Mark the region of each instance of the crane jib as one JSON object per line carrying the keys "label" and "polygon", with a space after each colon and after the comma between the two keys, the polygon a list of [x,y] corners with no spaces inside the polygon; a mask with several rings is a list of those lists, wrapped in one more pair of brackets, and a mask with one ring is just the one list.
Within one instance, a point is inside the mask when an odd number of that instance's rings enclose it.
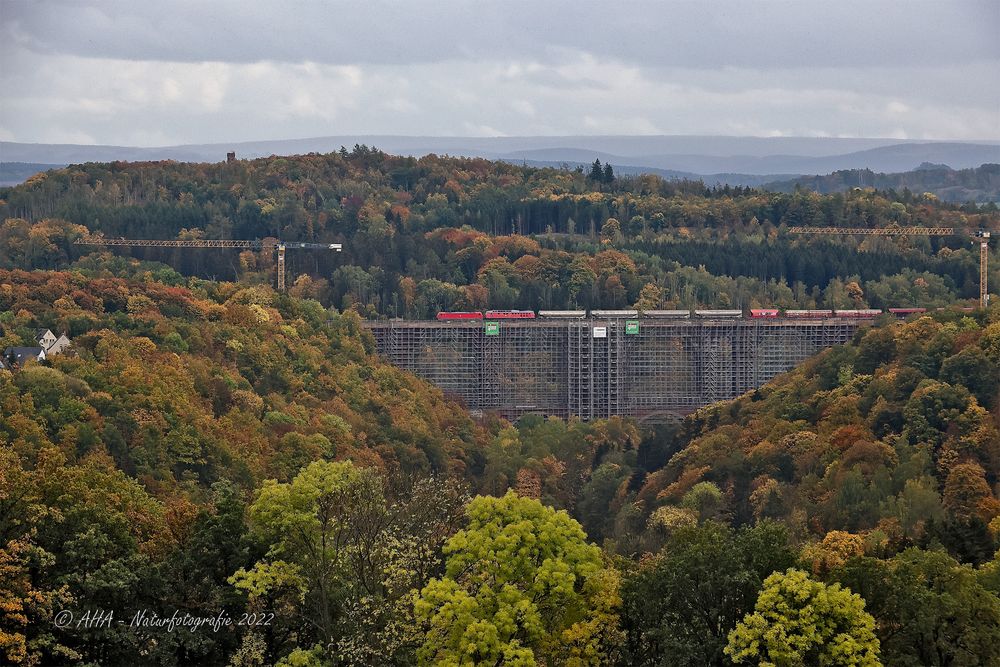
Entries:
{"label": "crane jib", "polygon": [[275,239],[256,240],[238,239],[146,239],[106,238],[99,236],[84,236],[74,241],[74,245],[91,245],[129,247],[199,248],[227,248],[277,251],[277,284],[279,292],[285,290],[285,250],[290,249],[321,249],[342,252],[342,243],[286,242]]}
{"label": "crane jib", "polygon": [[825,234],[829,235],[836,234],[855,234],[881,236],[908,235],[949,236],[955,233],[954,228],[946,227],[899,227],[877,228],[852,228],[830,227],[810,227],[795,226],[787,228],[789,233],[800,234]]}
{"label": "crane jib", "polygon": [[342,244],[330,243],[268,241],[260,240],[196,239],[135,239],[92,237],[83,237],[74,241],[75,245],[94,245],[136,247],[174,247],[197,248],[238,248],[273,249],[281,247],[303,249],[324,249],[342,251]]}
{"label": "crane jib", "polygon": [[[904,227],[870,228],[814,227],[795,226],[787,228],[789,233],[800,234],[833,235],[850,235],[854,234],[880,236],[950,236],[955,234],[954,228],[946,227]],[[991,235],[990,231],[980,230],[974,233],[980,246],[980,306],[985,310],[989,304],[988,281],[988,245]]]}

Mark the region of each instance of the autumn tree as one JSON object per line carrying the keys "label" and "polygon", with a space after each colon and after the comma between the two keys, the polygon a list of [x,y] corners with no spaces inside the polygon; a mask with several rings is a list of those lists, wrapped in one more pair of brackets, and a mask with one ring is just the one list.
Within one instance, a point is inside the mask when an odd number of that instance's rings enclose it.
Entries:
{"label": "autumn tree", "polygon": [[616,242],[621,240],[622,236],[621,224],[616,218],[608,218],[602,226],[600,231],[602,240],[608,243]]}
{"label": "autumn tree", "polygon": [[983,349],[975,345],[968,345],[958,353],[945,359],[941,366],[940,379],[950,384],[960,384],[970,391],[977,399],[980,405],[988,407],[997,403],[1000,386],[1000,366],[990,358]]}
{"label": "autumn tree", "polygon": [[959,464],[953,467],[949,473],[945,485],[943,499],[944,506],[955,516],[961,518],[968,518],[972,516],[977,516],[987,522],[1000,512],[1000,504],[994,496],[985,478],[985,472],[979,464],[971,462]]}
{"label": "autumn tree", "polygon": [[884,662],[890,665],[967,667],[996,664],[1000,657],[1000,598],[985,586],[973,568],[959,563],[943,551],[926,551],[911,548],[886,561],[869,557],[852,559],[830,573],[829,578],[864,595],[866,609],[876,620],[876,629]]}
{"label": "autumn tree", "polygon": [[753,613],[747,615],[730,634],[725,652],[735,663],[768,664],[778,667],[808,664],[856,666],[879,666],[879,641],[875,634],[875,620],[866,610],[863,598],[836,584],[829,586],[811,579],[805,572],[790,568],[786,572],[773,574],[764,581],[764,587],[757,599]]}
{"label": "autumn tree", "polygon": [[432,580],[421,592],[414,609],[426,635],[417,654],[420,664],[447,663],[484,665],[503,664],[603,664],[613,657],[617,640],[618,574],[603,563],[599,548],[587,543],[583,529],[564,512],[552,510],[538,502],[509,492],[501,498],[477,497],[467,506],[468,526],[450,539],[444,549],[447,557],[445,577]]}
{"label": "autumn tree", "polygon": [[716,522],[693,525],[694,517],[673,530],[662,551],[644,564],[623,583],[622,625],[626,632],[626,654],[628,664],[659,665],[689,665],[722,664],[728,634],[742,617],[751,611],[762,583],[773,571],[782,571],[794,563],[795,555],[789,544],[787,530],[778,523],[765,521],[738,531]]}
{"label": "autumn tree", "polygon": [[412,642],[412,607],[408,596],[437,572],[438,548],[454,529],[463,497],[460,487],[444,480],[419,484],[397,502],[388,501],[382,479],[375,471],[356,467],[349,462],[315,462],[305,468],[288,484],[265,481],[249,511],[251,530],[268,553],[250,569],[239,569],[230,580],[248,594],[251,604],[269,600],[277,608],[297,647],[305,649],[315,644],[338,655],[345,663],[362,665],[403,660]]}
{"label": "autumn tree", "polygon": [[716,484],[709,482],[698,482],[682,497],[681,506],[693,512],[702,521],[723,518],[726,511],[726,501],[723,494]]}
{"label": "autumn tree", "polygon": [[55,555],[38,544],[36,536],[38,528],[43,526],[50,509],[37,495],[37,480],[32,472],[23,470],[12,448],[0,448],[0,658],[13,665],[31,665],[68,660],[78,660],[83,656],[57,635],[49,620],[59,610],[74,603],[74,598],[69,586],[48,575],[55,559]]}
{"label": "autumn tree", "polygon": [[0,643],[5,651],[28,664],[56,664],[68,661],[96,662],[100,660],[122,662],[139,647],[145,652],[154,651],[155,643],[138,630],[123,624],[96,627],[60,628],[51,623],[51,614],[84,601],[99,608],[127,611],[145,603],[152,605],[162,582],[148,555],[171,546],[163,505],[151,497],[137,482],[115,468],[107,456],[93,455],[79,465],[68,465],[64,452],[49,445],[40,452],[36,467],[29,472],[21,471],[10,449],[0,448],[0,572],[3,605],[0,609]]}
{"label": "autumn tree", "polygon": [[846,286],[846,291],[848,295],[854,303],[856,307],[861,307],[864,303],[864,292],[860,285],[855,281],[851,281]]}
{"label": "autumn tree", "polygon": [[635,309],[642,311],[659,309],[662,305],[664,298],[663,290],[655,284],[648,283],[640,289],[639,299],[634,305]]}
{"label": "autumn tree", "polygon": [[807,546],[802,553],[802,560],[810,563],[813,575],[821,575],[834,568],[840,567],[850,558],[864,555],[864,541],[862,536],[843,531],[835,530],[827,533],[820,542]]}

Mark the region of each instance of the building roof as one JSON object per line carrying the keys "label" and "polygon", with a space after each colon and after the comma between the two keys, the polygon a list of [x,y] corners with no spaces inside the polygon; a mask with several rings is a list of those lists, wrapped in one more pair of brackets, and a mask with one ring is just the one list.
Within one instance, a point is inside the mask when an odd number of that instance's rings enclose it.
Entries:
{"label": "building roof", "polygon": [[28,359],[32,359],[45,358],[45,352],[43,348],[39,347],[9,347],[4,351],[4,356],[14,361],[14,363],[20,363]]}
{"label": "building roof", "polygon": [[46,348],[46,355],[52,355],[59,354],[66,350],[72,346],[72,342],[66,334],[62,334]]}

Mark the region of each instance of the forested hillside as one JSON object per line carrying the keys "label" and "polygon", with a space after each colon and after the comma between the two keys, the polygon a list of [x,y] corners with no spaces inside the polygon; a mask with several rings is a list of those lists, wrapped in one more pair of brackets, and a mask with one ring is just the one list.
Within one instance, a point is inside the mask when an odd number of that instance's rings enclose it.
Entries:
{"label": "forested hillside", "polygon": [[247,541],[243,500],[266,479],[288,482],[313,460],[350,460],[403,487],[436,474],[467,480],[479,459],[486,432],[435,390],[371,356],[356,313],[337,315],[314,303],[276,295],[271,289],[205,282],[193,290],[148,281],[140,283],[61,272],[0,272],[0,347],[30,342],[37,325],[72,332],[74,354],[0,375],[2,464],[0,468],[0,507],[7,602],[3,608],[4,640],[0,648],[33,664],[51,664],[62,659],[118,663],[140,646],[153,665],[215,661],[240,637],[222,635],[204,646],[196,635],[192,646],[155,645],[162,637],[121,630],[54,636],[50,615],[59,608],[157,609],[204,609],[245,604],[225,579],[252,562],[258,549]]}
{"label": "forested hillside", "polygon": [[[978,257],[967,237],[869,239],[796,236],[784,232],[788,225],[891,226],[951,226],[963,232],[997,228],[999,213],[945,204],[904,190],[894,193],[779,194],[740,188],[707,189],[698,182],[669,182],[655,176],[591,177],[589,172],[523,167],[497,162],[429,156],[420,160],[394,157],[362,146],[350,152],[200,165],[176,163],[86,164],[45,173],[18,187],[0,191],[0,268],[62,268],[95,248],[72,246],[72,240],[88,231],[116,238],[264,238],[345,243],[344,253],[288,252],[291,292],[371,316],[429,317],[436,309],[618,307],[640,303],[648,307],[853,306],[937,306],[978,296]],[[272,257],[226,251],[143,248],[133,256],[166,262],[183,274],[207,278],[273,281]],[[1000,281],[996,260],[990,281]]]}
{"label": "forested hillside", "polygon": [[[292,666],[451,664],[494,665],[997,665],[1000,655],[1000,312],[948,309],[977,276],[965,239],[819,242],[788,237],[784,224],[949,224],[966,230],[996,224],[995,215],[910,196],[705,191],[699,184],[613,178],[446,158],[409,161],[358,148],[352,153],[213,165],[89,165],[68,168],[4,192],[0,236],[0,348],[33,345],[39,327],[71,336],[71,351],[0,372],[0,661],[24,665],[85,664]],[[754,392],[698,411],[682,423],[649,429],[619,418],[587,423],[527,416],[514,425],[489,414],[477,420],[433,387],[378,360],[359,315],[427,316],[440,307],[496,305],[739,304],[895,304],[903,299],[946,307],[932,316],[870,328]],[[346,243],[343,257],[298,255],[296,284],[284,295],[271,288],[267,256],[176,253],[135,258],[83,253],[71,241],[90,230],[111,236],[249,238],[268,235]],[[785,284],[780,273],[796,266],[824,283]],[[94,609],[114,612],[113,624],[81,621]],[[705,269],[682,266],[671,255],[704,258]],[[775,274],[741,275],[773,260]]]}
{"label": "forested hillside", "polygon": [[[554,664],[721,664],[745,654],[753,662],[754,611],[768,615],[764,596],[846,586],[848,618],[828,622],[871,625],[860,655],[880,653],[885,664],[982,664],[1000,640],[1000,578],[993,554],[998,544],[1000,325],[955,313],[874,329],[742,399],[704,409],[679,427],[646,433],[619,419],[588,424],[530,417],[513,426],[490,418],[478,425],[434,390],[372,358],[356,318],[266,288],[196,281],[189,287],[168,286],[148,272],[142,281],[87,276],[84,272],[0,272],[2,343],[24,344],[38,325],[72,331],[76,353],[0,374],[2,462],[0,504],[5,582],[2,647],[8,660],[30,664],[119,661],[139,649],[149,664],[268,664],[294,652],[290,664],[409,664],[465,655],[477,663],[549,661]],[[96,606],[131,619],[139,609],[198,614],[206,609],[265,614],[260,626],[166,635],[154,628],[56,628],[50,622],[56,611]],[[566,564],[577,583],[530,593],[541,559]],[[495,616],[522,604],[577,610],[573,614],[497,625]],[[499,574],[484,553],[511,548],[502,562],[507,594],[485,585]],[[460,640],[477,622],[500,632],[497,640]],[[503,494],[512,488],[521,496],[468,504],[469,493]],[[470,596],[481,601],[457,618],[448,609]],[[532,557],[513,546],[527,539],[532,543]],[[565,508],[580,524],[545,507]]]}

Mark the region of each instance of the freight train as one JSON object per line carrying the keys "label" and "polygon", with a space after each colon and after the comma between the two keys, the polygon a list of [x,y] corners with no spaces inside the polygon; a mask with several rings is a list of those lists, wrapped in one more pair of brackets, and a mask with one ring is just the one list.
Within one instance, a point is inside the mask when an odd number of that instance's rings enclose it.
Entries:
{"label": "freight train", "polygon": [[[751,319],[776,319],[783,316],[789,319],[824,319],[833,318],[856,319],[873,319],[883,314],[881,309],[818,310],[803,310],[768,308],[754,308],[745,313],[740,309],[718,310],[647,310],[641,312],[637,310],[590,310],[590,316],[594,319],[627,319],[634,318],[671,319],[740,319],[745,316]],[[529,310],[489,310],[484,312],[476,311],[444,311],[437,313],[437,321],[496,320],[573,319],[584,319],[588,315],[586,310],[541,310],[537,312]],[[889,308],[886,312],[901,319],[926,312],[926,308],[907,307],[903,308]]]}

